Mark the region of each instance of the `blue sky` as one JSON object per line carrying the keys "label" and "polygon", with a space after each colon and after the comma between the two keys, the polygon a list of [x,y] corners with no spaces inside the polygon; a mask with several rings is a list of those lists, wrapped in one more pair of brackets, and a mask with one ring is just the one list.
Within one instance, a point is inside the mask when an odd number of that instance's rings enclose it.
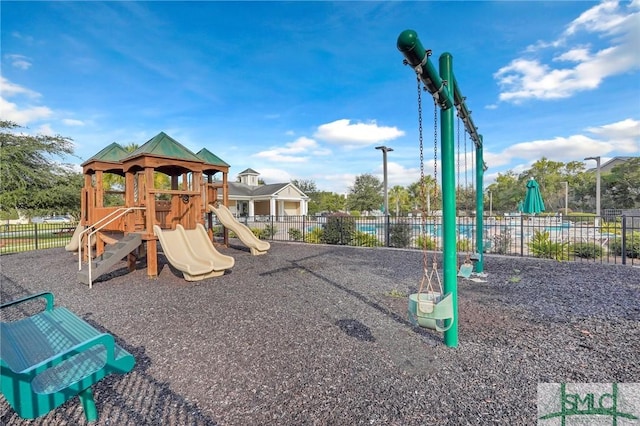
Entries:
{"label": "blue sky", "polygon": [[[73,139],[78,159],[68,159],[78,165],[112,142],[142,144],[162,130],[195,152],[205,147],[231,165],[230,178],[250,166],[268,183],[311,178],[320,190],[346,193],[357,175],[370,173],[382,178],[382,154],[374,146],[385,145],[394,149],[388,155],[388,185],[407,185],[420,179],[415,72],[404,66],[395,42],[403,29],[415,29],[426,49],[432,49],[434,65],[443,52],[452,53],[454,73],[484,142],[486,185],[510,169],[518,173],[542,157],[565,162],[601,155],[603,162],[615,156],[640,155],[640,0],[629,2],[483,2],[49,2],[1,2],[2,66],[0,116],[27,127],[26,133],[62,134]],[[425,173],[433,171],[433,111],[431,97],[424,95]],[[467,167],[472,168],[471,141],[467,138]],[[461,135],[460,165],[464,167],[464,139]]]}

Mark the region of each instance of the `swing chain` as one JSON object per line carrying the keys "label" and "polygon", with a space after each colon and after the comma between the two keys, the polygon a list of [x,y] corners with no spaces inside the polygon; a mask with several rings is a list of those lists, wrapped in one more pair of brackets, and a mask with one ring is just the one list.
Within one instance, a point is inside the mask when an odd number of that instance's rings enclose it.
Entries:
{"label": "swing chain", "polygon": [[[419,76],[418,75],[417,82],[418,108],[418,124],[419,138],[420,160],[420,174],[421,182],[424,182],[424,163],[423,140],[423,128],[422,115],[423,117],[422,108],[421,83]],[[425,187],[421,184],[421,188]]]}
{"label": "swing chain", "polygon": [[434,197],[438,196],[437,195],[437,153],[438,126],[437,119],[437,103],[434,97],[434,118],[433,122],[434,134]]}

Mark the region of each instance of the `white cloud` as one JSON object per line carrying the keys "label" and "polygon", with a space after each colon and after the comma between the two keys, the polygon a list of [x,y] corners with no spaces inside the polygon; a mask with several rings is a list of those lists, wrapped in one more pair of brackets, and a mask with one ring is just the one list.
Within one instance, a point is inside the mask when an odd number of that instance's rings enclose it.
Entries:
{"label": "white cloud", "polygon": [[524,170],[540,158],[545,157],[553,161],[567,162],[572,161],[581,161],[584,157],[593,156],[610,157],[623,152],[635,155],[640,151],[640,120],[626,119],[621,121],[596,127],[590,127],[584,130],[586,134],[571,135],[566,137],[560,136],[552,139],[528,141],[515,144],[498,153],[493,153],[486,149],[484,153],[484,160],[493,170],[498,169],[502,166],[509,166],[509,169],[515,171],[519,170],[518,166],[511,166],[514,160],[525,160],[526,164],[521,164],[520,169]]}
{"label": "white cloud", "polygon": [[389,141],[402,136],[406,133],[395,127],[379,126],[374,120],[367,123],[358,122],[352,124],[350,119],[340,119],[332,122],[320,125],[314,135],[315,138],[331,143],[338,144],[343,144],[348,147],[363,146]]}
{"label": "white cloud", "polygon": [[62,120],[63,124],[64,124],[68,126],[83,126],[85,123],[83,121],[74,119],[64,119]]}
{"label": "white cloud", "polygon": [[49,136],[54,136],[55,134],[50,124],[46,123],[39,126],[36,133]]}
{"label": "white cloud", "polygon": [[20,95],[24,95],[28,97],[33,99],[41,97],[39,93],[32,90],[19,85],[13,83],[0,75],[0,92],[3,97],[12,97]]}
{"label": "white cloud", "polygon": [[561,54],[555,57],[553,61],[561,61],[582,62],[586,61],[591,58],[588,47],[578,47],[580,48],[575,48]]}
{"label": "white cloud", "polygon": [[301,162],[305,162],[309,160],[311,154],[318,155],[318,152],[323,152],[323,150],[319,150],[317,142],[315,140],[305,137],[301,137],[292,142],[287,144],[283,147],[279,147],[264,151],[259,152],[253,155],[253,157],[261,158],[277,162],[293,162],[297,163]]}
{"label": "white cloud", "polygon": [[52,115],[52,110],[45,106],[20,106],[16,103],[12,102],[6,99],[15,97],[20,98],[25,97],[31,101],[35,100],[42,95],[32,90],[11,82],[0,75],[0,108],[3,120],[11,121],[23,126],[29,123]]}
{"label": "white cloud", "polygon": [[8,54],[4,56],[11,61],[11,65],[16,68],[23,69],[21,70],[26,70],[30,68],[32,64],[29,58],[23,55],[17,54]]}
{"label": "white cloud", "polygon": [[[621,5],[616,1],[606,1],[589,9],[568,25],[565,31],[557,40],[550,42],[540,42],[526,49],[528,56],[514,59],[507,65],[500,68],[494,75],[501,90],[499,97],[501,101],[517,103],[527,99],[553,99],[569,97],[578,92],[597,88],[605,78],[640,69],[640,51],[637,47],[637,41],[640,36],[640,1]],[[534,55],[541,49],[558,49],[568,44],[577,35],[584,37],[591,36],[594,42],[608,43],[592,54],[584,44],[554,54],[554,62],[575,62],[575,67],[555,68]]]}
{"label": "white cloud", "polygon": [[14,103],[8,101],[0,96],[0,111],[2,111],[2,116],[3,120],[11,121],[23,126],[24,126],[31,122],[44,118],[46,118],[52,115],[52,111],[48,107],[42,106],[36,106],[24,108],[20,108]]}
{"label": "white cloud", "polygon": [[640,120],[626,119],[618,122],[598,127],[590,127],[586,129],[589,132],[599,136],[605,140],[611,145],[615,147],[616,150],[633,154],[640,152]]}
{"label": "white cloud", "polygon": [[271,168],[260,168],[259,171],[260,175],[259,178],[264,180],[268,184],[283,183],[290,182],[292,178],[288,172],[281,169]]}

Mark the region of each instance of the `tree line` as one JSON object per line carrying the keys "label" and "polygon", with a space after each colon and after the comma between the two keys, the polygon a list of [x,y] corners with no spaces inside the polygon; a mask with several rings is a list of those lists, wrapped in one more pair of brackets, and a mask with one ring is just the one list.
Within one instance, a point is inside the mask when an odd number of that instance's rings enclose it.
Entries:
{"label": "tree line", "polygon": [[[525,199],[527,181],[533,177],[539,184],[547,212],[564,212],[566,204],[568,212],[583,212],[594,213],[596,209],[596,171],[585,169],[584,163],[577,161],[565,163],[550,160],[543,157],[526,170],[519,174],[512,171],[498,174],[495,181],[486,187],[483,195],[484,211],[488,214],[490,207],[494,214],[500,214],[517,211],[519,203]],[[346,196],[317,190],[315,183],[311,180],[292,180],[293,183],[310,197],[309,213],[346,211],[359,212],[381,211],[383,204],[383,182],[372,174],[364,174],[356,177]],[[640,157],[636,157],[612,168],[610,172],[601,174],[601,209],[627,209],[640,207]],[[419,180],[407,186],[396,185],[388,189],[389,214],[393,216],[402,216],[423,211],[430,212],[441,209],[442,201],[440,185],[430,176],[425,176],[423,185]],[[466,186],[459,185],[456,189],[456,197],[459,214],[471,214],[476,208],[476,188],[470,185]]]}
{"label": "tree line", "polygon": [[[70,164],[62,163],[61,159],[74,155],[72,139],[62,136],[28,135],[19,131],[20,127],[14,123],[0,120],[0,219],[16,218],[20,215],[30,217],[43,214],[67,214],[79,215],[83,175]],[[568,211],[595,212],[596,174],[586,169],[582,162],[557,162],[542,158],[520,174],[510,171],[499,175],[484,191],[485,212],[489,211],[490,202],[494,214],[516,211],[519,202],[524,199],[527,181],[532,177],[539,183],[547,211],[563,211],[565,204],[565,190],[569,190]],[[319,190],[312,179],[296,179],[291,182],[309,197],[309,215],[344,211],[363,214],[381,211],[384,203],[383,182],[371,173],[357,176],[346,195]],[[623,209],[640,207],[640,157],[635,157],[601,175],[601,209]],[[440,184],[431,176],[425,176],[423,181],[418,180],[407,186],[396,185],[388,189],[389,215],[402,216],[423,211],[430,212],[441,209],[442,198]],[[462,214],[475,211],[475,188],[459,186],[456,190],[458,210]],[[105,189],[116,192],[123,187],[122,177],[105,177]],[[162,187],[169,185],[167,177],[158,173],[156,185]],[[130,144],[124,147],[129,151],[135,150],[138,145]]]}

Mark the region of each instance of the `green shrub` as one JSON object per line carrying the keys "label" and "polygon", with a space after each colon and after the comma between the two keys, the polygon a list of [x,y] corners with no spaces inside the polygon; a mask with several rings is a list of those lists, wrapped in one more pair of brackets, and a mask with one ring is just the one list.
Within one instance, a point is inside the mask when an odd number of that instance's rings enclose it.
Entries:
{"label": "green shrub", "polygon": [[459,252],[467,252],[471,251],[472,245],[471,241],[468,239],[464,238],[457,241],[457,245],[456,243],[458,253]]}
{"label": "green shrub", "polygon": [[309,232],[308,232],[304,238],[305,243],[312,243],[317,244],[322,242],[323,240],[323,229],[319,227],[315,227]]}
{"label": "green shrub", "polygon": [[528,245],[532,253],[535,257],[559,260],[568,260],[568,243],[555,242],[551,241],[549,232],[535,231],[533,239]]}
{"label": "green shrub", "polygon": [[340,213],[336,213],[327,217],[327,221],[323,226],[322,242],[328,244],[333,244],[350,245],[355,234],[356,228],[355,219],[348,214]]}
{"label": "green shrub", "polygon": [[276,234],[278,230],[276,226],[272,224],[267,224],[264,228],[262,232],[263,238],[273,238]]}
{"label": "green shrub", "polygon": [[595,214],[589,213],[577,212],[573,212],[569,214],[563,219],[569,220],[575,222],[581,222],[594,223],[595,221]]}
{"label": "green shrub", "polygon": [[595,259],[601,257],[603,254],[603,249],[600,245],[593,242],[584,242],[582,243],[576,243],[570,246],[569,250],[574,253],[576,257],[587,259]]}
{"label": "green shrub", "polygon": [[351,212],[350,210],[350,215],[354,217],[359,217],[361,216],[361,212],[357,210],[352,210]]}
{"label": "green shrub", "polygon": [[399,248],[405,248],[409,246],[411,242],[412,232],[412,224],[405,222],[399,222],[390,225],[389,232],[389,246]]}
{"label": "green shrub", "polygon": [[504,230],[499,234],[495,235],[492,239],[492,252],[498,254],[508,254],[510,249],[511,241],[511,233],[508,228]]}
{"label": "green shrub", "polygon": [[356,246],[367,247],[378,247],[383,244],[378,240],[376,236],[365,232],[356,231],[352,240],[352,244]]}
{"label": "green shrub", "polygon": [[257,238],[262,239],[264,238],[264,233],[263,229],[253,227],[249,229],[251,230],[251,231]]}
{"label": "green shrub", "polygon": [[302,232],[300,229],[294,228],[289,228],[288,232],[289,238],[289,239],[294,241],[298,241],[302,240],[303,236]]}
{"label": "green shrub", "polygon": [[437,246],[436,240],[431,237],[432,236],[421,234],[423,235],[419,235],[416,239],[416,244],[417,248],[421,249],[434,250],[438,247]]}
{"label": "green shrub", "polygon": [[212,231],[214,236],[219,237],[223,236],[223,227],[220,225],[216,225],[212,227]]}
{"label": "green shrub", "polygon": [[[634,258],[640,258],[640,232],[631,232],[626,234],[625,239],[625,248],[627,257]],[[615,255],[620,256],[622,255],[622,238],[617,238],[609,243],[609,248]]]}

